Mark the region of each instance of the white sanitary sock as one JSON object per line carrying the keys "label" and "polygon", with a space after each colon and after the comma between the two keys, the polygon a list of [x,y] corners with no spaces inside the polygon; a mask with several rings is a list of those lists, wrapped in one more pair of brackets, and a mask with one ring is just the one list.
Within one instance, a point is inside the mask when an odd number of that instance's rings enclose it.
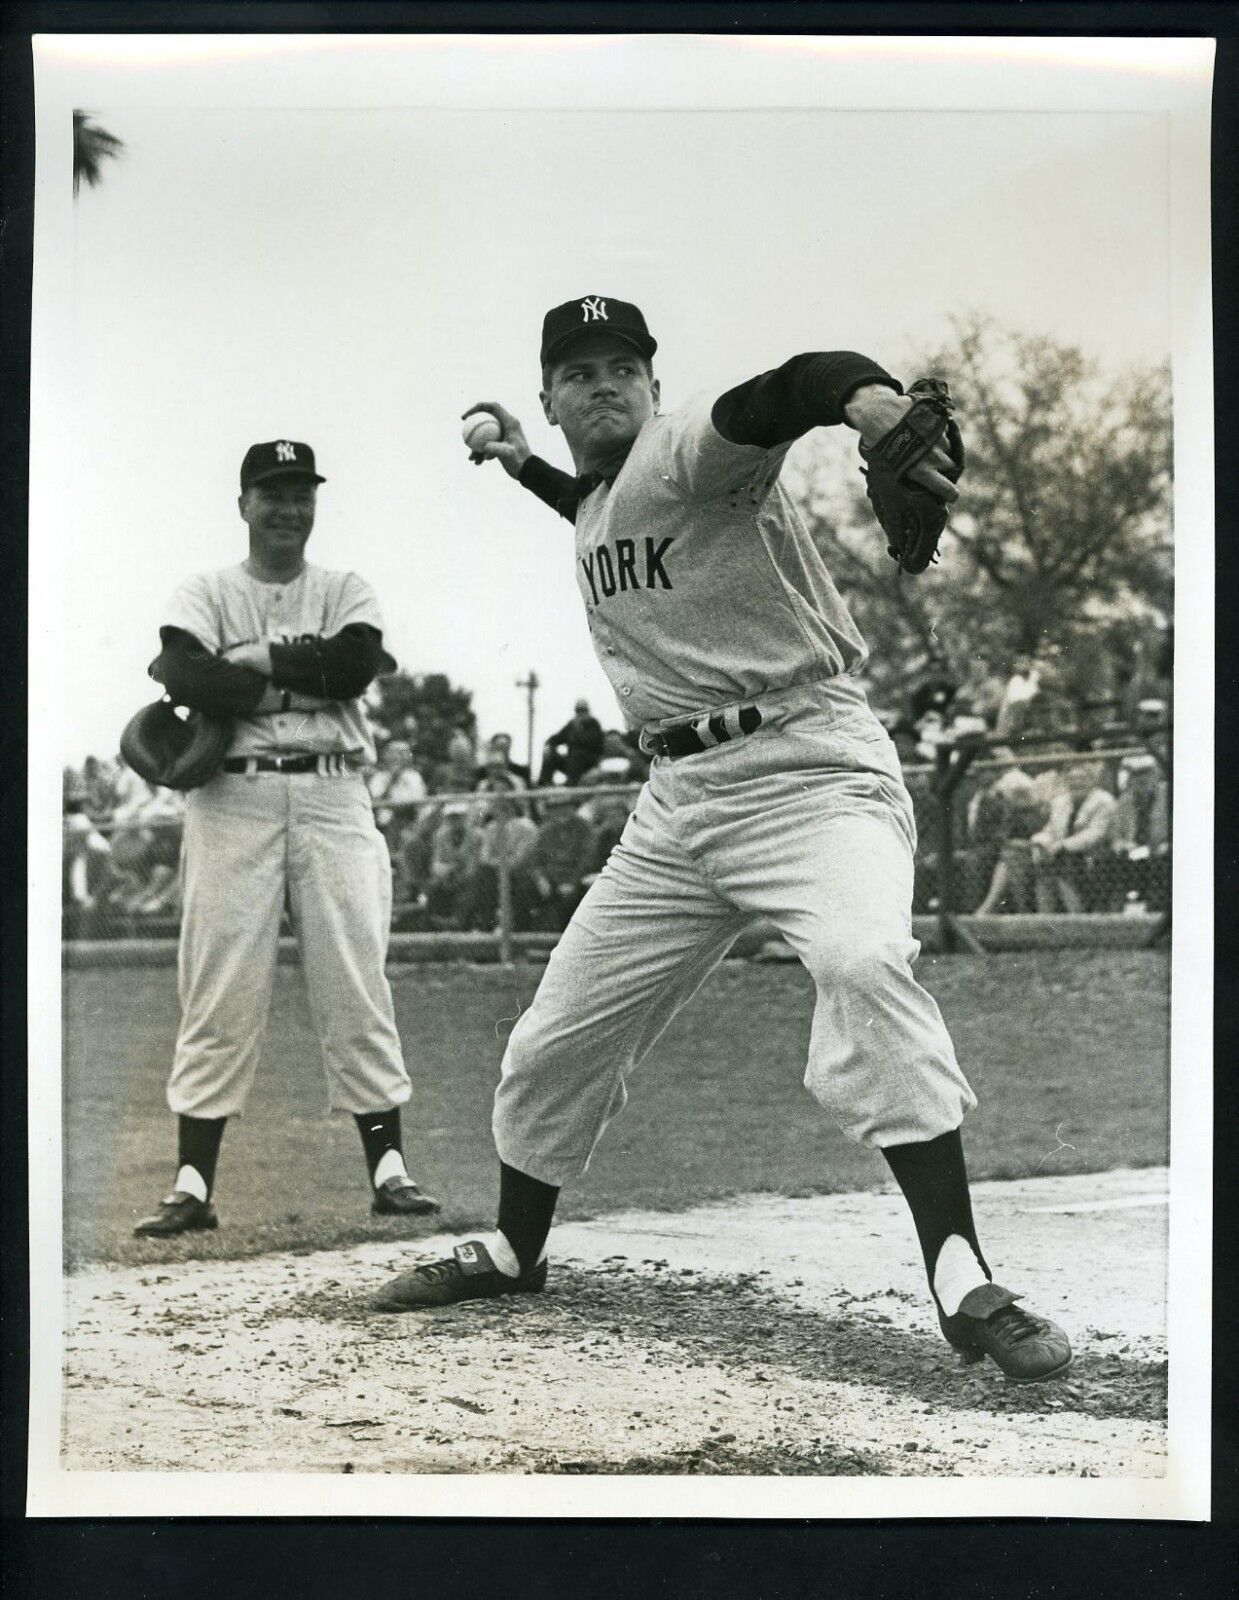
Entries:
{"label": "white sanitary sock", "polygon": [[390,1148],[380,1159],[375,1168],[373,1182],[376,1189],[389,1179],[393,1177],[407,1176],[407,1171],[401,1152]]}
{"label": "white sanitary sock", "polygon": [[190,1194],[202,1202],[207,1201],[207,1187],[204,1179],[195,1167],[184,1164],[178,1171],[174,1184],[174,1190]]}
{"label": "white sanitary sock", "polygon": [[972,1248],[961,1236],[952,1233],[944,1242],[939,1252],[933,1274],[933,1290],[945,1315],[954,1316],[965,1295],[988,1281]]}
{"label": "white sanitary sock", "polygon": [[506,1237],[501,1231],[497,1230],[485,1242],[496,1268],[507,1276],[515,1277],[520,1275],[520,1263]]}

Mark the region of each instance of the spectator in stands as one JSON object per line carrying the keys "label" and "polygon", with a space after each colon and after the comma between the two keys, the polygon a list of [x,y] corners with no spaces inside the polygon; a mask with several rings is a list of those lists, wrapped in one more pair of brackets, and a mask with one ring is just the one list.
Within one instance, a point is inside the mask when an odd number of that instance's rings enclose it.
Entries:
{"label": "spectator in stands", "polygon": [[177,792],[143,784],[144,794],[134,794],[114,813],[111,842],[114,877],[108,896],[117,909],[129,915],[152,916],[175,914],[179,909],[179,872],[184,796]]}
{"label": "spectator in stands", "polygon": [[125,796],[113,811],[110,843],[113,873],[108,892],[109,904],[122,914],[148,916],[175,913],[179,907],[178,873],[185,797],[182,793],[150,785],[126,766],[118,775],[118,786]]}
{"label": "spectator in stands", "polygon": [[[399,816],[393,807],[404,807],[426,798],[427,790],[421,775],[414,764],[413,749],[404,738],[392,738],[384,745],[378,766],[368,775],[367,782],[378,826],[386,833],[395,818]],[[413,817],[406,812],[404,821],[412,821]]]}
{"label": "spectator in stands", "polygon": [[978,651],[969,655],[964,676],[952,704],[952,710],[955,715],[977,718],[989,729],[995,728],[1006,692],[1006,684],[993,668],[991,658],[984,652]]}
{"label": "spectator in stands", "polygon": [[[393,889],[394,911],[404,928],[408,926],[406,918],[409,911],[425,907],[431,878],[431,864],[435,839],[446,807],[431,801],[415,808],[408,813],[398,839],[398,859],[393,859]],[[462,812],[468,808],[465,802],[459,802]]]}
{"label": "spectator in stands", "polygon": [[913,914],[929,913],[940,909],[942,885],[942,809],[931,782],[914,778],[906,784],[912,804],[917,843],[913,864]]}
{"label": "spectator in stands", "polygon": [[923,763],[924,759],[919,753],[920,736],[906,711],[878,713],[895,746],[902,768]]}
{"label": "spectator in stands", "polygon": [[[1038,815],[1034,781],[1015,759],[1011,751],[1001,747],[994,750],[994,760],[1004,763],[1003,770],[989,785],[978,788],[970,800],[966,812],[969,838],[973,840],[1005,840],[1012,837],[1030,837],[1044,817]],[[1029,814],[1038,819],[1025,833],[1023,824]],[[1012,821],[1017,815],[1022,823],[1013,830]]]}
{"label": "spectator in stands", "polygon": [[[1016,912],[1033,909],[1033,874],[1031,837],[1048,821],[1049,801],[1043,795],[1047,780],[1035,780],[1017,764],[1009,748],[994,751],[995,758],[1011,762],[992,784],[974,794],[966,813],[971,852],[971,871],[965,893],[970,901],[979,883],[988,882],[988,888],[975,913],[979,915],[993,915],[1005,909]],[[1056,772],[1051,782],[1058,784]]]}
{"label": "spectator in stands", "polygon": [[583,777],[602,758],[604,737],[601,725],[591,713],[588,701],[581,699],[576,702],[572,719],[545,742],[539,784],[543,787],[549,786],[561,775],[567,786],[576,787]]}
{"label": "spectator in stands", "polygon": [[465,727],[457,726],[448,740],[446,760],[433,771],[432,792],[442,794],[465,794],[473,789],[477,780],[477,762],[474,742]]}
{"label": "spectator in stands", "polygon": [[516,780],[516,785],[523,789],[530,787],[531,777],[529,766],[514,763],[511,758],[512,736],[504,731],[493,735],[484,747],[475,776],[474,788],[481,789],[488,779],[500,775],[506,775]]}
{"label": "spectator in stands", "polygon": [[996,735],[1005,740],[1014,740],[1023,732],[1029,718],[1029,709],[1039,690],[1039,677],[1031,655],[1022,653],[1015,657],[1012,673],[1006,684],[995,724]]}
{"label": "spectator in stands", "polygon": [[608,730],[604,735],[601,755],[596,765],[583,775],[580,786],[586,788],[607,784],[638,784],[644,782],[649,770],[649,761],[630,737],[619,730]]}
{"label": "spectator in stands", "polygon": [[416,715],[411,711],[406,711],[398,720],[393,730],[393,736],[406,742],[412,751],[416,751],[418,745],[419,725]]}
{"label": "spectator in stands", "polygon": [[936,718],[939,723],[945,723],[949,716],[958,690],[956,681],[943,655],[935,653],[931,655],[925,669],[909,698],[909,706],[912,722],[919,727],[927,717]]}
{"label": "spectator in stands", "polygon": [[635,796],[617,794],[613,797],[604,795],[593,798],[581,808],[581,814],[593,829],[593,845],[589,871],[586,876],[587,884],[593,880],[606,864],[612,850],[624,831],[635,803]]}
{"label": "spectator in stands", "polygon": [[949,731],[941,712],[932,708],[923,712],[916,726],[916,743],[914,749],[915,760],[930,764],[936,760],[939,746],[949,741]]}
{"label": "spectator in stands", "polygon": [[1033,670],[1037,685],[1036,693],[1027,704],[1027,716],[1022,732],[1032,734],[1069,733],[1079,727],[1080,713],[1071,693],[1062,652],[1057,646],[1047,646],[1035,656]]}
{"label": "spectator in stands", "polygon": [[1101,784],[1097,763],[1077,762],[1067,768],[1065,791],[1054,799],[1046,825],[1032,836],[1034,881],[1037,910],[1046,914],[1060,908],[1074,915],[1093,908],[1099,893],[1096,869],[1097,861],[1106,859],[1116,810],[1116,798]]}
{"label": "spectator in stands", "polygon": [[1053,806],[1067,791],[1066,771],[1074,753],[1071,746],[1062,741],[1048,741],[1033,748],[1024,759],[1032,775],[1034,802],[1041,807],[1047,820]]}
{"label": "spectator in stands", "polygon": [[1170,859],[1169,786],[1156,759],[1150,753],[1126,757],[1121,764],[1119,779],[1120,787],[1110,841],[1114,857],[1109,909],[1121,909],[1129,903],[1157,912],[1169,909]]}
{"label": "spectator in stands", "polygon": [[1133,726],[1140,739],[1165,769],[1169,769],[1172,754],[1170,724],[1172,701],[1155,696],[1142,699],[1136,705]]}
{"label": "spectator in stands", "polygon": [[542,901],[529,863],[538,838],[538,829],[527,813],[527,803],[516,797],[514,781],[506,784],[498,777],[481,780],[488,785],[469,822],[476,840],[462,890],[460,909],[461,928],[491,932],[497,925],[500,893],[499,867],[505,856],[508,865],[514,930],[525,931],[535,924]]}
{"label": "spectator in stands", "polygon": [[412,839],[417,829],[419,818],[416,802],[425,800],[427,792],[425,783],[414,762],[412,745],[403,737],[392,737],[382,747],[378,764],[368,775],[366,781],[374,809],[375,821],[387,842],[393,870],[393,895],[396,902],[405,902],[413,896],[413,885],[408,881],[406,844]]}
{"label": "spectator in stands", "polygon": [[111,873],[111,850],[108,842],[97,829],[89,813],[89,793],[72,769],[65,769],[63,794],[62,905],[64,936],[71,939],[95,937],[102,932],[99,914],[105,905],[105,892]]}
{"label": "spectator in stands", "polygon": [[122,754],[118,753],[114,761],[111,777],[111,786],[113,806],[112,817],[124,819],[148,803],[152,791],[143,779],[127,765]]}
{"label": "spectator in stands", "polygon": [[463,801],[450,802],[434,817],[424,889],[426,909],[433,926],[453,929],[461,924],[460,901],[477,852],[477,835],[469,826],[468,806]]}
{"label": "spectator in stands", "polygon": [[96,823],[106,823],[110,820],[117,801],[112,771],[94,755],[87,755],[84,760],[80,778],[85,813]]}
{"label": "spectator in stands", "polygon": [[545,803],[546,809],[529,865],[545,907],[547,920],[554,931],[562,933],[586,889],[588,875],[594,870],[595,830],[567,798],[557,797]]}

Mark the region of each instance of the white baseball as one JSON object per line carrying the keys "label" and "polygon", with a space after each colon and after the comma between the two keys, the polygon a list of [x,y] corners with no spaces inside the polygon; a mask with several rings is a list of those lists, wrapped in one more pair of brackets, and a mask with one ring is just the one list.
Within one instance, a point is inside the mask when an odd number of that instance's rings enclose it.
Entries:
{"label": "white baseball", "polygon": [[486,445],[498,442],[503,436],[503,431],[497,420],[487,412],[474,412],[465,417],[462,426],[461,432],[464,443],[472,451],[478,452]]}

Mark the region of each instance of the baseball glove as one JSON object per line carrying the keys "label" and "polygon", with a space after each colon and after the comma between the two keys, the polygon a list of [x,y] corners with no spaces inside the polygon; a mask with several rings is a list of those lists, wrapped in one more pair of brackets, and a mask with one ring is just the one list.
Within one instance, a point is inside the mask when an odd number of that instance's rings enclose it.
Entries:
{"label": "baseball glove", "polygon": [[121,736],[120,750],[127,764],[148,782],[180,791],[201,786],[219,770],[231,739],[231,722],[176,707],[167,696],[142,708],[128,722]]}
{"label": "baseball glove", "polygon": [[867,495],[888,541],[888,552],[904,573],[920,574],[937,558],[938,543],[949,516],[950,504],[930,489],[910,480],[908,474],[940,444],[950,459],[950,465],[936,468],[942,476],[956,483],[964,469],[964,449],[959,429],[953,418],[953,404],[945,381],[921,377],[906,391],[913,404],[896,425],[872,446],[860,445]]}

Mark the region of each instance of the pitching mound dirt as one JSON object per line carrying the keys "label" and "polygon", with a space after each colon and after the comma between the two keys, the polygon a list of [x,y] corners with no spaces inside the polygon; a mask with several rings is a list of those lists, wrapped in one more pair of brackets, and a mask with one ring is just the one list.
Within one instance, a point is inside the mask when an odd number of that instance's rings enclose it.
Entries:
{"label": "pitching mound dirt", "polygon": [[[963,1370],[935,1329],[901,1198],[886,1194],[750,1199],[675,1215],[636,1212],[556,1228],[547,1292],[414,1315],[382,1316],[368,1310],[368,1295],[415,1256],[412,1247],[384,1242],[332,1253],[82,1271],[67,1280],[62,1462],[67,1470],[415,1473],[645,1473],[1158,1477],[1165,1462],[1165,1172],[1143,1171],[977,1185],[976,1208],[995,1275],[1070,1330],[1078,1356],[1067,1378],[1031,1388],[1008,1385],[990,1364]],[[415,1254],[440,1254],[446,1241],[425,1240]]]}

